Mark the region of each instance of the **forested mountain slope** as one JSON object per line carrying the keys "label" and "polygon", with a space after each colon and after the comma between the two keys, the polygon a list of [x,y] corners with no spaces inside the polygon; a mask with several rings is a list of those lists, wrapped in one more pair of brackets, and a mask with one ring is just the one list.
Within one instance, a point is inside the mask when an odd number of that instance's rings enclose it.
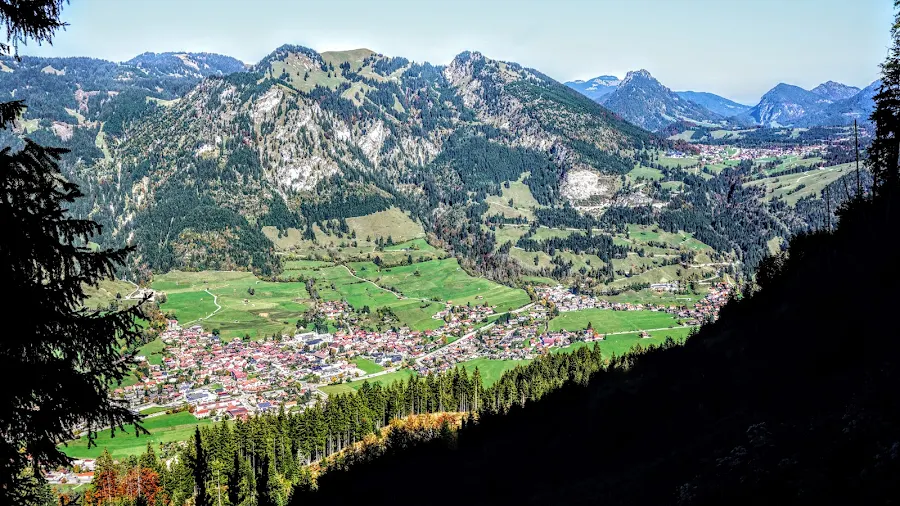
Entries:
{"label": "forested mountain slope", "polygon": [[[667,346],[636,356],[614,359],[611,367],[594,375],[586,386],[575,384],[504,416],[485,415],[476,426],[463,429],[449,448],[446,439],[408,448],[389,448],[386,456],[320,477],[318,491],[294,495],[295,504],[394,503],[399,493],[433,504],[648,504],[760,504],[776,500],[779,504],[891,504],[898,494],[896,476],[900,470],[898,417],[898,342],[893,337],[891,286],[900,281],[900,273],[885,231],[900,219],[896,206],[880,201],[857,203],[843,214],[838,230],[800,236],[793,240],[788,252],[767,261],[758,278],[760,290],[726,306],[715,324],[706,326],[683,346]],[[452,477],[453,493],[436,492],[435,477]],[[507,389],[528,388],[529,382],[510,383]],[[878,273],[879,284],[869,283],[872,273]]]}
{"label": "forested mountain slope", "polygon": [[[321,53],[298,46],[282,46],[247,72],[207,78],[180,99],[127,123],[110,148],[111,157],[75,169],[75,176],[89,191],[81,210],[107,226],[109,241],[126,238],[137,245],[136,266],[161,270],[173,268],[251,268],[268,274],[276,267],[270,248],[259,232],[260,225],[301,228],[311,234],[312,223],[367,214],[397,205],[431,228],[457,252],[473,257],[490,252],[494,245],[468,222],[466,210],[489,194],[499,194],[503,183],[530,172],[526,182],[541,204],[558,202],[571,175],[588,172],[613,180],[633,168],[632,154],[665,142],[619,119],[590,100],[538,72],[471,52],[460,53],[446,68],[414,63],[402,58],[387,58],[367,50]],[[188,218],[187,210],[201,210]]]}
{"label": "forested mountain slope", "polygon": [[[317,231],[340,226],[340,220],[397,208],[422,227],[430,242],[456,255],[465,267],[507,283],[526,274],[609,281],[626,279],[643,248],[614,246],[610,233],[625,234],[629,226],[657,226],[675,234],[685,231],[712,248],[717,258],[705,262],[737,261],[750,273],[775,239],[824,224],[816,204],[795,207],[763,203],[764,193],[739,183],[759,175],[759,167],[743,166],[708,174],[660,163],[665,152],[696,149],[682,142],[664,140],[628,122],[583,95],[537,71],[464,51],[445,67],[384,56],[367,49],[320,53],[305,47],[285,45],[249,68],[232,58],[201,53],[146,53],[122,64],[86,59],[28,59],[10,62],[0,74],[0,88],[15,96],[28,89],[28,112],[19,123],[19,135],[72,150],[63,159],[64,173],[87,193],[70,209],[103,224],[104,234],[95,240],[104,246],[136,245],[126,275],[139,280],[172,269],[239,269],[270,276],[280,270],[271,236],[289,232],[311,243]],[[592,228],[559,244],[530,239],[537,227]],[[506,196],[515,182],[531,209],[514,209]],[[563,246],[567,254],[596,256],[595,264],[576,265],[555,254]],[[664,91],[665,99],[699,108],[653,81],[651,89]],[[634,74],[616,93],[651,79]],[[496,230],[506,224],[525,228],[513,235]],[[350,238],[338,237],[330,247],[338,248]],[[636,173],[662,179],[643,181]]]}

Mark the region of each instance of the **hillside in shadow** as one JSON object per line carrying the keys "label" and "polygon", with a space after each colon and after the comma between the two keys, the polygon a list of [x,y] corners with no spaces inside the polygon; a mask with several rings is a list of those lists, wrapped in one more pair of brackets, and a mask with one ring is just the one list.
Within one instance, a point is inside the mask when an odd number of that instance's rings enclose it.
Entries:
{"label": "hillside in shadow", "polygon": [[727,305],[716,323],[706,326],[683,346],[666,346],[635,357],[617,358],[609,369],[595,374],[586,386],[571,384],[538,402],[515,408],[507,415],[483,416],[479,423],[462,429],[455,444],[442,440],[390,452],[380,458],[321,476],[318,490],[293,494],[296,504],[393,504],[409,500],[422,504],[758,504],[762,503],[895,504],[900,473],[900,429],[895,423],[898,412],[898,361],[897,290],[900,280],[894,230],[900,218],[900,209],[891,198],[855,202],[843,212],[837,230],[796,237],[785,254],[767,260],[760,269],[756,293]]}

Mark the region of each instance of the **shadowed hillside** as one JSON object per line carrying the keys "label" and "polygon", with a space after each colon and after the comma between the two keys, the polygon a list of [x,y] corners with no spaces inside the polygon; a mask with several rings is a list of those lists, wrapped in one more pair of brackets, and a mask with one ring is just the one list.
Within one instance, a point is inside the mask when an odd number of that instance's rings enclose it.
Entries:
{"label": "shadowed hillside", "polygon": [[725,307],[718,322],[705,328],[684,345],[654,350],[634,358],[617,359],[609,370],[595,374],[587,386],[570,385],[538,402],[504,416],[485,416],[477,426],[461,430],[455,449],[440,441],[393,453],[347,471],[329,473],[319,478],[319,491],[294,496],[304,504],[395,503],[401,496],[432,504],[686,504],[759,504],[773,500],[783,503],[888,503],[896,496],[900,431],[891,421],[897,419],[897,350],[892,288],[900,278],[890,239],[883,233],[900,219],[897,207],[882,199],[845,210],[837,231],[796,237],[787,252],[766,262],[759,272],[759,291]]}

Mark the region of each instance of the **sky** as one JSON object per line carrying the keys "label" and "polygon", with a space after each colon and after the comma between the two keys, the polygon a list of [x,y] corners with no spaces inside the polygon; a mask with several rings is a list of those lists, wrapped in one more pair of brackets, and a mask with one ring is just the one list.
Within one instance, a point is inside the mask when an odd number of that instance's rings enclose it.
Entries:
{"label": "sky", "polygon": [[20,47],[20,54],[43,56],[88,56],[121,62],[145,51],[205,51],[229,55],[253,64],[282,44],[301,44],[321,52],[366,47],[382,54],[445,65],[463,50],[478,50],[489,58],[518,62],[562,81],[612,74],[622,78],[627,71],[644,68],[672,90],[709,91],[743,103],[755,104],[761,95],[781,81],[809,89],[829,79],[862,88],[875,80],[890,43],[891,0],[374,0],[72,0],[62,13],[69,26],[54,37],[53,45]]}

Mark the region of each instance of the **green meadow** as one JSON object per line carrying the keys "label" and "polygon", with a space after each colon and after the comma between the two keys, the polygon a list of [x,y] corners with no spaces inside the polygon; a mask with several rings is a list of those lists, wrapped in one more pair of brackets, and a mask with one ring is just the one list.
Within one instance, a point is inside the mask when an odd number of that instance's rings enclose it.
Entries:
{"label": "green meadow", "polygon": [[389,268],[380,269],[373,263],[367,262],[351,264],[358,276],[371,280],[377,284],[397,291],[405,296],[430,300],[438,300],[459,305],[470,303],[477,305],[485,303],[491,306],[497,306],[498,312],[518,308],[528,303],[529,299],[524,290],[511,288],[486,279],[471,276],[462,269],[455,258],[441,260],[436,260]]}
{"label": "green meadow", "polygon": [[482,382],[485,387],[489,387],[498,381],[506,371],[510,370],[520,365],[527,365],[531,360],[502,360],[483,358],[479,358],[459,364],[471,375],[477,368],[482,378]]}
{"label": "green meadow", "polygon": [[549,331],[565,330],[572,331],[585,330],[589,323],[595,331],[601,334],[605,334],[614,332],[639,331],[645,329],[655,329],[678,326],[678,322],[671,314],[646,310],[636,311],[617,311],[606,309],[586,309],[577,311],[563,312],[549,322]]}
{"label": "green meadow", "polygon": [[692,327],[676,327],[676,328],[652,331],[648,332],[649,337],[642,338],[638,332],[631,333],[608,335],[603,340],[589,343],[583,342],[577,342],[563,348],[554,348],[552,353],[562,353],[574,351],[582,347],[592,347],[598,344],[605,359],[609,359],[613,354],[620,356],[629,352],[636,346],[646,348],[651,345],[661,345],[669,336],[677,342],[682,341],[688,337],[693,329]]}
{"label": "green meadow", "polygon": [[400,370],[364,380],[357,380],[355,381],[320,387],[322,391],[329,395],[334,395],[338,394],[351,393],[361,388],[364,382],[377,383],[384,385],[388,385],[396,381],[406,380],[417,373],[409,369],[400,369]]}
{"label": "green meadow", "polygon": [[95,459],[102,454],[103,450],[107,449],[114,458],[122,458],[143,453],[146,449],[148,442],[155,446],[160,443],[187,440],[193,434],[195,426],[212,423],[209,419],[198,419],[188,412],[181,412],[169,415],[162,415],[145,419],[141,425],[151,433],[135,436],[134,426],[125,426],[126,433],[117,429],[114,437],[109,429],[97,433],[96,446],[88,448],[87,435],[74,441],[68,442],[66,446],[61,446],[61,450],[70,457]]}

